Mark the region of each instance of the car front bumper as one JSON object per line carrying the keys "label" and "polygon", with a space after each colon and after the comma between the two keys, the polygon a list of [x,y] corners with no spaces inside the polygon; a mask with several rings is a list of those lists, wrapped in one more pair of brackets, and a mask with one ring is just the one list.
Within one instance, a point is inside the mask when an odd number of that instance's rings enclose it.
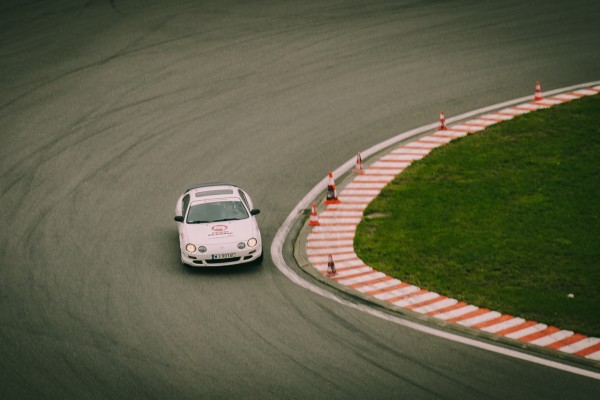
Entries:
{"label": "car front bumper", "polygon": [[[249,263],[258,259],[262,254],[262,248],[260,244],[255,247],[242,250],[235,248],[235,251],[231,250],[230,252],[224,251],[216,255],[207,253],[203,254],[198,252],[190,253],[184,250],[181,251],[181,262],[189,266],[196,267],[217,267]],[[218,257],[224,257],[224,258],[216,258]]]}

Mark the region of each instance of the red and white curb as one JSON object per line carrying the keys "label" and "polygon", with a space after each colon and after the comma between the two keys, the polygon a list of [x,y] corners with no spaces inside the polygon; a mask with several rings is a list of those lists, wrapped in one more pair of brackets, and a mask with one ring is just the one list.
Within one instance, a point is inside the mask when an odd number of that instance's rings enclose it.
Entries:
{"label": "red and white curb", "polygon": [[[389,152],[359,174],[339,193],[340,204],[329,204],[318,217],[319,226],[313,227],[307,238],[306,249],[308,259],[314,268],[331,279],[363,294],[431,317],[501,336],[579,356],[600,362],[600,338],[590,337],[566,330],[468,304],[418,287],[389,276],[366,265],[355,253],[353,245],[356,228],[361,220],[363,211],[372,200],[376,198],[383,188],[414,161],[426,156],[431,150],[455,139],[481,130],[490,125],[511,119],[518,115],[570,101],[582,97],[600,93],[600,85],[551,96],[541,100],[522,103],[485,114],[462,123],[448,126],[443,130],[438,130]],[[331,254],[335,263],[336,273],[332,275],[327,274],[328,259]]]}

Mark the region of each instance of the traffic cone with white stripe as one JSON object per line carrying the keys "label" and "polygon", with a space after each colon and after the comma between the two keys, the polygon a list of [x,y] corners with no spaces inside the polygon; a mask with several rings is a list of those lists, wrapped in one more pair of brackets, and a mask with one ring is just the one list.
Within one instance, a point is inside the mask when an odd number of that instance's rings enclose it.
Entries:
{"label": "traffic cone with white stripe", "polygon": [[440,113],[440,125],[438,128],[438,130],[447,130],[447,126],[446,126],[444,113],[442,110]]}
{"label": "traffic cone with white stripe", "polygon": [[361,175],[364,174],[364,170],[362,162],[362,158],[360,154],[361,153],[357,153],[356,160],[356,165],[354,171],[354,173]]}
{"label": "traffic cone with white stripe", "polygon": [[319,226],[320,224],[318,218],[318,216],[315,203],[313,203],[312,206],[312,210],[310,215],[309,226]]}
{"label": "traffic cone with white stripe", "polygon": [[325,204],[338,204],[341,202],[340,201],[337,196],[337,192],[335,183],[332,172],[330,170],[329,175],[329,180],[327,190],[327,196],[325,202]]}
{"label": "traffic cone with white stripe", "polygon": [[332,276],[336,274],[336,268],[333,260],[333,256],[330,254],[329,256],[327,268],[327,276],[331,277]]}
{"label": "traffic cone with white stripe", "polygon": [[541,86],[539,81],[537,81],[536,84],[535,92],[534,101],[541,101],[543,100],[543,96],[541,90]]}

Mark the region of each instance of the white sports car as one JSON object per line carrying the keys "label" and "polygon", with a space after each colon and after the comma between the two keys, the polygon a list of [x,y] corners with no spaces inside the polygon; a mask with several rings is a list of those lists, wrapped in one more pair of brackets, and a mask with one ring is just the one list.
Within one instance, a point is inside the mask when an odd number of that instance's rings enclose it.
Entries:
{"label": "white sports car", "polygon": [[191,187],[182,194],[177,202],[174,218],[178,226],[181,257],[182,263],[195,267],[222,266],[246,263],[254,261],[261,262],[263,257],[261,236],[255,216],[260,213],[260,209],[255,209],[248,194],[235,185],[224,183],[208,183]]}

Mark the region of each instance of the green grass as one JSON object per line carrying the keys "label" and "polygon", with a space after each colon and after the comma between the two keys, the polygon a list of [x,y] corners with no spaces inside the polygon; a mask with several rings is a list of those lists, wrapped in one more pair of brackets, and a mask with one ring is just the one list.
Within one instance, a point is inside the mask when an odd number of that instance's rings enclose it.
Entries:
{"label": "green grass", "polygon": [[[394,180],[369,206],[357,230],[355,245],[358,256],[369,265],[401,280],[462,301],[592,336],[600,336],[600,96],[592,96],[548,109],[530,113],[490,127],[481,132],[454,141],[433,151],[426,157],[414,163]],[[576,295],[572,300],[566,296],[570,293]]]}

